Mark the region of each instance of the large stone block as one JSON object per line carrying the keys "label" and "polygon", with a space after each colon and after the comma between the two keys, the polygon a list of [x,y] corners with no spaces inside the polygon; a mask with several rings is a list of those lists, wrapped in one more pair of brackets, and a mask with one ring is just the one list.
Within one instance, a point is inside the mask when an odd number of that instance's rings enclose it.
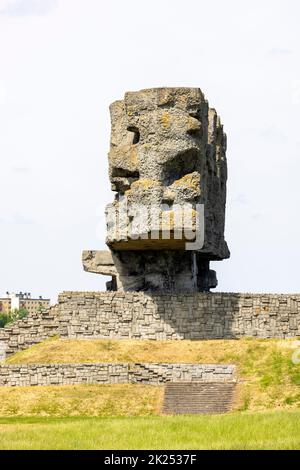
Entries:
{"label": "large stone block", "polygon": [[83,268],[90,272],[112,275],[112,282],[108,284],[108,289],[123,291],[208,291],[217,285],[216,273],[209,269],[209,260],[221,260],[230,256],[224,236],[227,170],[226,155],[226,136],[216,111],[210,108],[200,88],[153,88],[125,94],[124,100],[116,101],[110,106],[111,120],[111,141],[109,156],[109,174],[112,190],[116,192],[115,199],[106,209],[107,231],[107,244],[112,252],[113,264],[106,264],[102,259],[102,252],[83,252]]}

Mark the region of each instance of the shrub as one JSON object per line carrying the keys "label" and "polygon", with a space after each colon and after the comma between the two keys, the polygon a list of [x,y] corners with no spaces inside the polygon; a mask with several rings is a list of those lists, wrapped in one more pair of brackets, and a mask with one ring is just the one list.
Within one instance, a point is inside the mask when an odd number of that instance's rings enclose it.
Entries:
{"label": "shrub", "polygon": [[0,328],[2,328],[6,325],[10,323],[12,323],[20,319],[21,319],[25,318],[28,314],[28,311],[25,309],[23,308],[19,310],[15,310],[8,312],[0,313]]}
{"label": "shrub", "polygon": [[9,318],[10,320],[9,314],[5,313],[0,313],[0,328],[3,328],[8,322],[9,324]]}

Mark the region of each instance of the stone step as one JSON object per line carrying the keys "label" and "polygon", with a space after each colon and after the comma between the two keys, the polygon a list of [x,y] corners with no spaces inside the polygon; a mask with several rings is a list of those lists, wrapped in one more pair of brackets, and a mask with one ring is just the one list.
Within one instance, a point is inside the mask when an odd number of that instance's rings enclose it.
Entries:
{"label": "stone step", "polygon": [[199,382],[197,383],[170,383],[165,385],[164,401],[162,409],[162,412],[166,414],[204,414],[225,413],[231,410],[233,405],[236,383],[232,382],[228,383],[209,383]]}

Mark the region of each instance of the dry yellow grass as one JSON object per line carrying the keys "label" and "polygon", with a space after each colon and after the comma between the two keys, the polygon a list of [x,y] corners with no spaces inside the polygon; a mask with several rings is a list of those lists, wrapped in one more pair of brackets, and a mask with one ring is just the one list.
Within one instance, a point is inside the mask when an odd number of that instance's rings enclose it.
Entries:
{"label": "dry yellow grass", "polygon": [[8,387],[0,387],[0,417],[7,417],[12,416],[17,417],[26,417],[30,416],[49,417],[101,416],[146,416],[158,413],[163,399],[163,388],[143,385],[119,384],[115,385],[94,385],[21,387],[12,388]]}
{"label": "dry yellow grass", "polygon": [[273,352],[278,351],[290,358],[292,350],[300,347],[300,341],[284,340],[270,340],[247,338],[236,340],[176,341],[102,340],[65,340],[58,338],[53,338],[23,351],[19,352],[8,358],[7,363],[14,364],[29,363],[77,363],[126,362],[150,362],[173,363],[212,363],[232,362],[238,365],[244,364],[248,354],[256,352],[256,362],[264,361],[264,352]]}

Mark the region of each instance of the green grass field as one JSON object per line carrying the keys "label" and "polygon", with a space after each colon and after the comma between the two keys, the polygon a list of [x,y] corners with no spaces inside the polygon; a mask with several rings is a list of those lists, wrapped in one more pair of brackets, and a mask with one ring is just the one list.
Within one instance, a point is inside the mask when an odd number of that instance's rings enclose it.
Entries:
{"label": "green grass field", "polygon": [[220,416],[196,416],[111,418],[62,418],[58,419],[50,418],[0,418],[0,449],[106,449],[110,450],[135,449],[237,449],[300,449],[300,412],[274,412],[272,413],[237,413]]}

